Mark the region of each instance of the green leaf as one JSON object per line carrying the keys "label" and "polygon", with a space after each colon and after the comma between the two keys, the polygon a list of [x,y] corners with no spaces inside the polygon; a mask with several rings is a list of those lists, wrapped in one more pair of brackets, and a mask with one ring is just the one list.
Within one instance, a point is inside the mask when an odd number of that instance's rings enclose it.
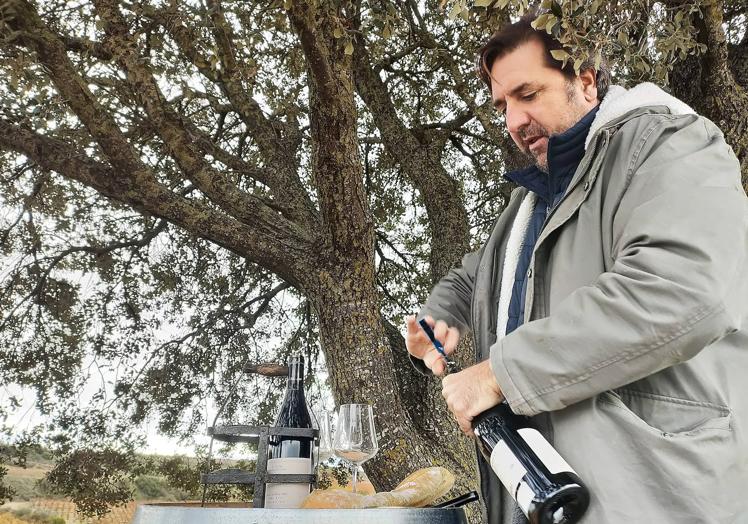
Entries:
{"label": "green leaf", "polygon": [[462,6],[458,3],[452,7],[448,16],[449,20],[455,20],[456,18],[460,13],[462,9]]}
{"label": "green leaf", "polygon": [[553,58],[559,61],[564,62],[571,57],[570,56],[565,50],[559,49],[554,49],[556,50],[551,50],[550,52]]}
{"label": "green leaf", "polygon": [[334,30],[333,34],[336,39],[341,38],[343,35],[343,33],[340,27],[336,27]]}
{"label": "green leaf", "polygon": [[353,46],[352,41],[349,40],[347,43],[344,51],[346,55],[352,55],[354,51],[354,47]]}
{"label": "green leaf", "polygon": [[548,19],[549,15],[548,13],[544,13],[544,14],[539,15],[531,24],[532,27],[537,30],[538,29],[544,27]]}
{"label": "green leaf", "polygon": [[493,4],[495,0],[475,0],[475,2],[474,6],[477,7],[490,7],[492,3]]}
{"label": "green leaf", "polygon": [[385,26],[382,33],[382,37],[385,39],[387,39],[391,38],[392,34],[391,28],[390,28],[389,24],[385,24]]}
{"label": "green leaf", "polygon": [[507,6],[509,2],[509,0],[499,0],[498,5],[499,8],[501,9],[505,9]]}
{"label": "green leaf", "polygon": [[550,15],[548,21],[546,24],[545,29],[548,34],[551,34],[553,29],[558,22],[558,19],[554,16]]}

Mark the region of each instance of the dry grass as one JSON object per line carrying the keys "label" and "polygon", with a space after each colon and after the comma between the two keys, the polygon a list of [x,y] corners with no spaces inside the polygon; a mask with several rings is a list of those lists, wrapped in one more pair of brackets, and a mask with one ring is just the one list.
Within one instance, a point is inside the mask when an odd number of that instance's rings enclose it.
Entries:
{"label": "dry grass", "polygon": [[7,469],[7,477],[28,478],[38,480],[43,478],[49,471],[49,469],[34,467],[23,468],[18,466],[4,465]]}
{"label": "dry grass", "polygon": [[27,521],[21,520],[14,516],[10,514],[6,513],[0,513],[0,524],[28,524]]}
{"label": "dry grass", "polygon": [[50,515],[62,517],[69,524],[129,524],[132,520],[136,508],[140,501],[134,501],[122,506],[117,507],[112,509],[112,511],[101,519],[82,519],[76,512],[74,503],[65,500],[45,499],[36,499],[31,501],[31,508],[42,511]]}
{"label": "dry grass", "polygon": [[[107,515],[100,519],[86,519],[77,514],[74,503],[65,500],[53,499],[34,499],[27,502],[21,502],[9,504],[2,507],[18,511],[28,510],[36,514],[42,514],[52,517],[62,517],[67,524],[131,524],[137,505],[143,503],[142,501],[134,501],[122,506],[115,508]],[[29,520],[25,520],[22,515],[15,516],[9,513],[0,512],[0,524],[28,524]]]}

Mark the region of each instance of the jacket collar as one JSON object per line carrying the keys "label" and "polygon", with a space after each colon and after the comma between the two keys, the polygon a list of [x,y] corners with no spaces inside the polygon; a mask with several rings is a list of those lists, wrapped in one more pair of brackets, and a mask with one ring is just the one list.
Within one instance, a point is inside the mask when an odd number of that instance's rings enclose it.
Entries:
{"label": "jacket collar", "polygon": [[672,115],[695,114],[693,109],[678,99],[670,95],[654,84],[650,83],[642,83],[628,90],[620,86],[614,85],[610,86],[608,92],[599,106],[599,110],[591,126],[585,141],[585,151],[589,146],[590,142],[599,130],[610,123],[637,109],[648,107],[662,106],[667,107]]}
{"label": "jacket collar", "polygon": [[547,155],[548,159],[549,173],[543,172],[535,165],[505,174],[505,178],[535,193],[548,204],[552,204],[559,194],[564,192],[585,152],[585,142],[592,123],[598,111],[598,105],[569,129],[557,135],[553,135],[549,138]]}

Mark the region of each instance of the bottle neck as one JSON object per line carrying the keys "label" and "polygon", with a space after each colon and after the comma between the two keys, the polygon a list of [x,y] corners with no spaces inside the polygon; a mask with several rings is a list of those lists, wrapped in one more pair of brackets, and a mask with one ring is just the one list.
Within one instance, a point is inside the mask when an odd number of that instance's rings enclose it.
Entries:
{"label": "bottle neck", "polygon": [[287,386],[287,390],[300,390],[303,395],[304,383],[304,361],[303,357],[295,357],[290,360],[288,367]]}
{"label": "bottle neck", "polygon": [[498,417],[502,423],[514,426],[523,426],[528,423],[527,418],[514,413],[506,401],[502,401],[502,402],[486,410],[475,417],[472,422],[472,427],[475,428],[485,421]]}
{"label": "bottle neck", "polygon": [[314,427],[311,418],[306,402],[304,388],[304,361],[302,357],[292,357],[288,362],[287,386],[282,404],[274,425],[277,427]]}

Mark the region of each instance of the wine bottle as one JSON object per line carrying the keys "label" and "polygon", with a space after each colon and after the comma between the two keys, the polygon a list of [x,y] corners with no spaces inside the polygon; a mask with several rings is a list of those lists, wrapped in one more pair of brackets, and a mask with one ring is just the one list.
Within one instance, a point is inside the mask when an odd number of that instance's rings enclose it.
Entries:
{"label": "wine bottle", "polygon": [[570,524],[578,521],[589,505],[589,491],[576,473],[532,424],[528,418],[514,414],[505,401],[477,416],[473,421],[473,429],[478,441],[480,450],[500,480],[532,524]]}
{"label": "wine bottle", "polygon": [[[274,435],[269,438],[267,473],[312,474],[313,437],[291,437]],[[302,428],[313,428],[313,421],[308,409],[304,393],[304,358],[296,355],[289,360],[288,375],[285,396],[275,423],[275,427]],[[264,507],[269,508],[299,508],[310,491],[310,483],[268,483],[266,486]]]}

